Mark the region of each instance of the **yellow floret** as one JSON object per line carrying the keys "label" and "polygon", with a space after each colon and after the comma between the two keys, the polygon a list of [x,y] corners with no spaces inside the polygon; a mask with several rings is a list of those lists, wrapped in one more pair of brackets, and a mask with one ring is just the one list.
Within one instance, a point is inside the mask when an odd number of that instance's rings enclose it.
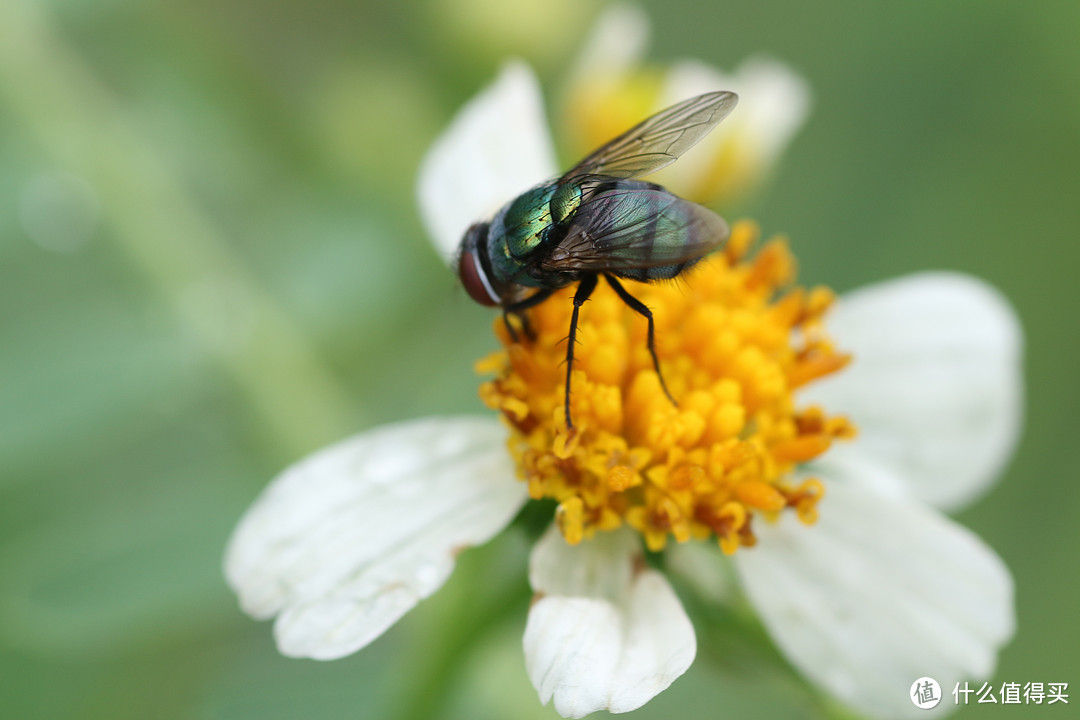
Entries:
{"label": "yellow floret", "polygon": [[574,428],[567,429],[563,410],[566,339],[571,314],[573,287],[528,311],[535,338],[512,338],[499,318],[494,330],[505,348],[477,363],[478,371],[496,376],[481,386],[480,396],[487,405],[499,411],[511,430],[510,449],[532,498],[553,498],[558,504],[557,524],[571,545],[626,524],[640,532],[650,550],[662,550],[670,537],[679,542],[712,537],[727,554],[754,545],[753,523],[791,509],[803,523],[814,523],[825,486],[815,478],[792,484],[795,467],[825,453],[834,440],[854,437],[852,422],[813,406],[800,409],[792,394],[799,387],[843,368],[851,358],[835,349],[824,331],[823,317],[836,296],[829,289],[794,287],[795,261],[783,240],[773,240],[749,258],[758,231],[752,223],[737,223],[725,250],[698,264],[676,283],[632,284],[630,291],[654,311],[657,349],[663,378],[679,405],[673,405],[664,392],[647,349],[647,323],[602,283],[581,310],[570,401]]}

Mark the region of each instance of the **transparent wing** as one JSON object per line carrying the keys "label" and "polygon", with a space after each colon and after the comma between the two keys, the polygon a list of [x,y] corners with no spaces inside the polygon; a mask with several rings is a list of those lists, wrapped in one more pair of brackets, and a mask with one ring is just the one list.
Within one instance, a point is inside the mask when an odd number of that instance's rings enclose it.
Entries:
{"label": "transparent wing", "polygon": [[737,105],[738,97],[734,92],[721,91],[704,94],[679,103],[647,119],[598,149],[565,174],[560,181],[565,181],[584,175],[603,175],[616,178],[627,179],[643,176],[659,170],[673,162],[714,128]]}
{"label": "transparent wing", "polygon": [[556,272],[577,271],[612,272],[673,266],[699,259],[724,243],[729,235],[728,225],[721,217],[706,208],[678,197],[655,185],[637,181],[611,181],[608,188],[592,191],[568,224],[564,238],[540,263],[541,270]]}

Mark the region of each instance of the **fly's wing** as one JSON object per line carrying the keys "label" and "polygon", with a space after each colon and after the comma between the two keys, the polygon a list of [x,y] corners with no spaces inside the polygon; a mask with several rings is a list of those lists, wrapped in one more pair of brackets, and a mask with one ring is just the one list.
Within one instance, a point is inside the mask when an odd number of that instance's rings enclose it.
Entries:
{"label": "fly's wing", "polygon": [[682,265],[699,259],[724,243],[730,234],[727,223],[719,216],[706,208],[678,197],[654,184],[636,181],[614,181],[605,189],[594,190],[576,211],[565,229],[565,237],[539,262],[541,270],[555,272],[607,272],[637,279],[655,279],[666,275],[626,272]]}
{"label": "fly's wing", "polygon": [[598,149],[561,177],[561,183],[584,175],[601,175],[622,179],[629,179],[650,174],[672,163],[699,141],[730,113],[737,103],[737,95],[731,92],[721,91],[704,94],[679,103],[647,119]]}

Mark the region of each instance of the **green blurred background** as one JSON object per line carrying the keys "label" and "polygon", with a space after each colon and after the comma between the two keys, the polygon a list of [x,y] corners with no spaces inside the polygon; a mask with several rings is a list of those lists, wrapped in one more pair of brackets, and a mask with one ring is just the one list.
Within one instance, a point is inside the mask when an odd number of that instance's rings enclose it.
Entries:
{"label": "green blurred background", "polygon": [[[493,348],[489,313],[471,303],[429,247],[417,217],[413,189],[418,162],[435,134],[511,53],[533,62],[552,98],[602,2],[557,0],[520,6],[473,0],[391,3],[227,0],[1,0],[0,5],[0,715],[7,717],[195,718],[546,717],[524,673],[519,644],[527,605],[524,539],[514,535],[467,555],[449,586],[367,650],[334,663],[286,660],[274,651],[269,626],[244,618],[220,576],[222,547],[245,506],[279,469],[309,450],[377,423],[435,413],[481,411],[471,362]],[[1017,577],[1018,633],[1002,654],[995,682],[1068,682],[1080,694],[1077,550],[1080,546],[1080,461],[1074,447],[1080,401],[1077,264],[1080,260],[1080,3],[792,2],[645,2],[653,22],[655,62],[689,55],[730,70],[753,53],[777,56],[806,77],[814,91],[813,113],[767,189],[741,211],[757,217],[766,232],[789,232],[806,280],[843,289],[925,268],[957,268],[991,281],[1015,303],[1026,329],[1027,416],[1021,446],[1000,486],[959,517],[997,549]],[[724,633],[724,619],[699,608],[700,658],[688,674],[639,714],[643,717],[818,717],[823,708],[750,633]],[[979,705],[965,711],[971,717],[1024,711]]]}

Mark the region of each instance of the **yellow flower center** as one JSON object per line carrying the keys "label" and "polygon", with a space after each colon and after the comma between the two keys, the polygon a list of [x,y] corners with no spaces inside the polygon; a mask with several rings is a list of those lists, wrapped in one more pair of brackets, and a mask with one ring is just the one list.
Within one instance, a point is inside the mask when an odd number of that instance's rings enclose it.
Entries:
{"label": "yellow flower center", "polygon": [[574,157],[583,157],[649,116],[663,109],[660,96],[664,75],[658,70],[641,70],[617,75],[597,73],[580,78],[567,97],[562,129]]}
{"label": "yellow flower center", "polygon": [[664,379],[679,405],[674,407],[664,393],[646,347],[646,321],[629,308],[603,283],[581,310],[569,401],[574,427],[567,430],[563,409],[566,340],[572,307],[572,287],[529,311],[534,340],[519,332],[515,342],[499,318],[494,327],[504,349],[477,363],[477,371],[496,375],[480,387],[486,405],[500,411],[511,430],[510,450],[533,499],[552,498],[558,502],[557,523],[570,544],[627,524],[641,532],[650,550],[662,550],[670,536],[679,542],[715,537],[726,554],[754,544],[753,522],[792,509],[804,523],[813,524],[824,489],[819,479],[792,480],[795,466],[823,454],[835,439],[853,437],[855,428],[846,418],[829,416],[819,407],[797,408],[792,392],[811,381],[841,369],[851,358],[833,349],[821,319],[835,297],[830,289],[794,287],[795,262],[782,239],[769,242],[752,258],[747,255],[757,236],[756,225],[737,223],[725,250],[699,263],[676,283],[633,284],[630,291],[652,309],[656,325],[656,347]]}
{"label": "yellow flower center", "polygon": [[[562,132],[573,151],[572,157],[582,157],[651,115],[664,109],[667,104],[661,94],[665,77],[661,68],[640,67],[617,74],[597,73],[580,78],[567,97]],[[766,159],[761,156],[761,143],[754,137],[748,137],[744,126],[736,117],[726,119],[717,136],[712,134],[692,152],[650,179],[685,198],[708,205],[725,205],[738,200],[761,181],[768,168]]]}

